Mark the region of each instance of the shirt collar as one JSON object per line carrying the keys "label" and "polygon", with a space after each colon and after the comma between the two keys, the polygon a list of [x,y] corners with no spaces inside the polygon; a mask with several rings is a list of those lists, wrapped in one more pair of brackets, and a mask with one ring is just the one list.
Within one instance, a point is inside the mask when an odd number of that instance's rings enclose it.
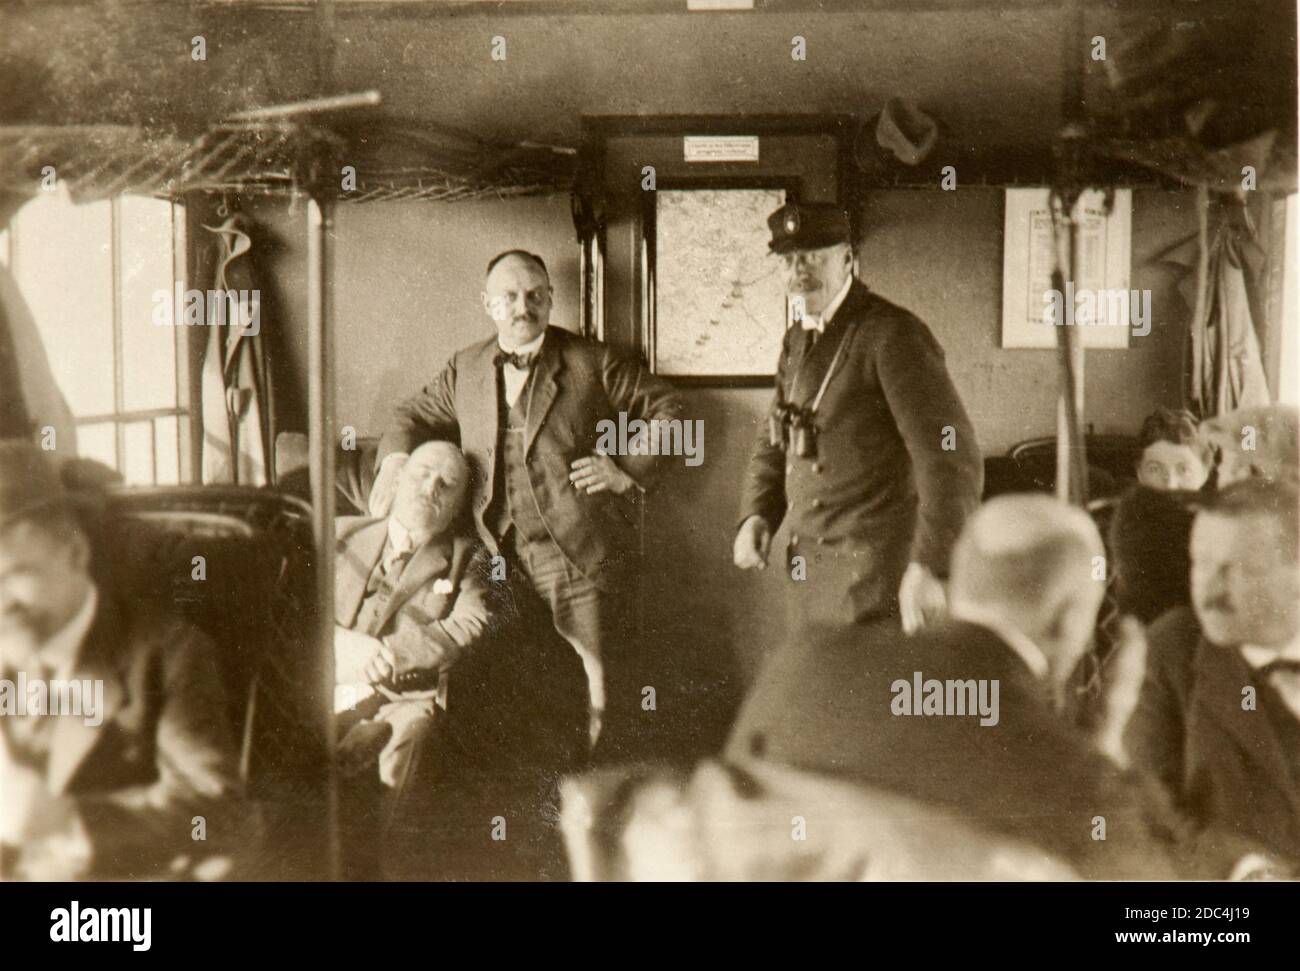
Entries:
{"label": "shirt collar", "polygon": [[831,323],[835,314],[846,298],[853,282],[854,276],[850,273],[838,292],[821,314],[821,318],[826,326]]}
{"label": "shirt collar", "polygon": [[1042,650],[1028,637],[993,612],[969,605],[953,604],[949,612],[954,620],[970,623],[983,627],[997,636],[1020,657],[1029,668],[1035,677],[1041,681],[1047,677],[1049,672],[1049,662]]}
{"label": "shirt collar", "polygon": [[387,532],[389,544],[394,551],[408,550],[413,551],[426,543],[432,536],[428,533],[416,533],[410,530],[399,521],[396,516],[390,515],[387,521]]}
{"label": "shirt collar", "polygon": [[1300,635],[1298,635],[1280,649],[1253,645],[1241,645],[1240,652],[1251,668],[1256,669],[1276,660],[1289,660],[1300,661]]}
{"label": "shirt collar", "polygon": [[514,348],[506,348],[500,341],[498,337],[498,345],[500,349],[508,353],[515,353],[523,355],[531,354],[535,351],[539,350],[543,343],[546,335],[545,328],[534,340]]}
{"label": "shirt collar", "polygon": [[58,676],[69,676],[76,661],[78,652],[90,629],[96,612],[98,600],[97,588],[92,581],[84,601],[72,619],[37,650],[37,657]]}

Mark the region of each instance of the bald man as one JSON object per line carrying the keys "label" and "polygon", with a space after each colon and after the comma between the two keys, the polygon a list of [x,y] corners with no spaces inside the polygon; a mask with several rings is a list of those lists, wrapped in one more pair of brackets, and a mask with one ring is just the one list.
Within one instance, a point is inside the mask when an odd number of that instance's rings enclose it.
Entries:
{"label": "bald man", "polygon": [[379,779],[388,787],[397,788],[405,776],[416,741],[431,725],[444,676],[486,634],[490,623],[483,552],[471,538],[456,533],[470,485],[469,467],[458,447],[444,442],[431,442],[416,448],[398,474],[391,513],[384,518],[344,517],[337,521],[335,599],[336,708],[341,711],[340,746],[347,775],[369,769],[377,755]]}
{"label": "bald man", "polygon": [[385,510],[397,471],[415,446],[430,439],[460,442],[473,471],[470,509],[479,536],[494,557],[494,578],[504,574],[524,613],[545,616],[581,659],[586,674],[590,713],[589,736],[593,745],[602,732],[607,709],[631,716],[638,708],[637,686],[627,679],[631,607],[628,584],[638,562],[640,498],[652,485],[663,456],[605,454],[596,447],[602,422],[673,420],[679,406],[670,386],[610,347],[549,324],[553,291],[544,261],[535,254],[510,249],[488,262],[481,305],[497,333],[455,353],[434,381],[398,407],[377,451],[377,476],[369,502],[375,515]]}
{"label": "bald man", "polygon": [[856,630],[832,628],[773,658],[740,716],[728,750],[731,758],[765,760],[851,778],[948,809],[974,826],[1045,849],[1088,878],[1163,878],[1173,873],[1156,821],[1142,793],[1060,715],[1068,677],[1087,648],[1103,592],[1102,542],[1087,514],[1043,495],[994,498],[968,521],[953,551],[948,622],[907,638],[884,622]]}

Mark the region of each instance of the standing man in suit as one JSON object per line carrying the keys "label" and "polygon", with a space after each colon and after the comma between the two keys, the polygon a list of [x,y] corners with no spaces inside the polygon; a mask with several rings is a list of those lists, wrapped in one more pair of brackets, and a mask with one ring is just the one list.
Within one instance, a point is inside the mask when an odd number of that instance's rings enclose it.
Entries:
{"label": "standing man in suit", "polygon": [[1214,847],[1247,841],[1293,863],[1300,863],[1300,558],[1300,500],[1294,482],[1251,479],[1233,484],[1214,496],[1194,519],[1191,540],[1191,608],[1174,608],[1151,627],[1145,680],[1126,738],[1128,752],[1137,764],[1153,772],[1206,833],[1201,841]]}
{"label": "standing man in suit", "polygon": [[609,707],[616,717],[632,711],[636,700],[623,655],[633,634],[630,628],[629,580],[638,556],[637,502],[653,481],[658,456],[598,453],[598,424],[605,420],[672,420],[678,404],[670,388],[638,364],[602,344],[549,325],[553,292],[544,260],[526,251],[510,250],[489,262],[481,300],[498,333],[455,353],[440,374],[419,393],[401,404],[380,443],[370,509],[377,514],[387,503],[393,477],[415,445],[431,439],[458,441],[474,471],[471,508],[477,532],[493,556],[502,556],[515,589],[542,602],[558,632],[579,655],[585,668],[590,704],[589,738],[594,746]]}
{"label": "standing man in suit", "polygon": [[399,473],[391,514],[382,518],[346,517],[339,520],[336,528],[335,620],[336,681],[350,690],[341,745],[345,766],[353,767],[353,760],[368,767],[377,748],[380,781],[396,789],[405,777],[416,742],[432,729],[436,703],[445,701],[445,675],[482,637],[489,627],[486,558],[475,555],[476,542],[453,532],[470,487],[469,467],[459,449],[447,442],[429,442],[416,448]]}
{"label": "standing man in suit", "polygon": [[1093,560],[1104,553],[1098,530],[1086,513],[1045,495],[995,497],[968,521],[953,554],[948,621],[905,638],[885,620],[861,627],[831,626],[772,656],[737,721],[727,755],[741,761],[754,758],[850,779],[951,810],[973,826],[1045,849],[1088,878],[1168,879],[1172,874],[1163,807],[1156,807],[1061,714],[1068,677],[1088,647],[1105,585],[1093,578]]}
{"label": "standing man in suit", "polygon": [[[215,844],[194,843],[195,817],[203,817],[212,838],[239,845],[232,825],[240,791],[237,751],[212,646],[198,631],[148,604],[119,602],[113,590],[91,578],[88,534],[47,455],[25,442],[0,442],[0,781],[0,861],[16,875],[36,879],[69,879],[93,873],[104,878],[166,874],[172,860]],[[59,685],[77,685],[81,711],[53,711],[54,693],[73,699]],[[42,684],[49,702],[31,707],[41,692]]]}
{"label": "standing man in suit", "polygon": [[733,558],[741,569],[763,569],[767,563],[772,536],[784,520],[790,524],[789,550],[782,568],[790,571],[794,630],[808,624],[851,624],[898,612],[908,633],[942,613],[949,553],[967,515],[978,505],[982,486],[982,460],[973,429],[944,364],[942,349],[922,321],[873,293],[855,276],[848,215],[836,206],[789,204],[769,216],[770,249],[782,257],[795,325],[787,329],[777,367],[775,402],[755,447],[743,490]]}

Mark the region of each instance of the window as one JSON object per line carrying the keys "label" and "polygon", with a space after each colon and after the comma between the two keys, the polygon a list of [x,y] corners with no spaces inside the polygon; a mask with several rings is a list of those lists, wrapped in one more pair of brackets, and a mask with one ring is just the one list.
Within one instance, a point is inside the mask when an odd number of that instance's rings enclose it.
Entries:
{"label": "window", "polygon": [[[191,480],[189,430],[188,354],[185,327],[174,326],[174,284],[184,278],[184,208],[169,201],[129,195],[78,206],[62,191],[41,193],[24,205],[0,239],[0,262],[7,263],[36,323],[56,382],[75,418],[78,455],[98,460],[118,470],[129,484],[172,484]],[[166,323],[155,322],[155,308],[165,308],[165,312]]]}

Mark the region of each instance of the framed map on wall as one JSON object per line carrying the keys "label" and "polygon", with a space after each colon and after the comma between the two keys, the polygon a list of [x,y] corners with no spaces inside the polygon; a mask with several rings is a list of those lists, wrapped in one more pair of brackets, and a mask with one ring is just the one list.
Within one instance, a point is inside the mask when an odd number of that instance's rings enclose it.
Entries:
{"label": "framed map on wall", "polygon": [[652,232],[647,232],[647,251],[653,290],[653,313],[648,342],[652,369],[660,375],[726,383],[766,383],[774,374],[787,321],[787,302],[780,261],[768,252],[767,216],[785,203],[786,191],[780,188],[703,188],[664,188],[653,193]]}

